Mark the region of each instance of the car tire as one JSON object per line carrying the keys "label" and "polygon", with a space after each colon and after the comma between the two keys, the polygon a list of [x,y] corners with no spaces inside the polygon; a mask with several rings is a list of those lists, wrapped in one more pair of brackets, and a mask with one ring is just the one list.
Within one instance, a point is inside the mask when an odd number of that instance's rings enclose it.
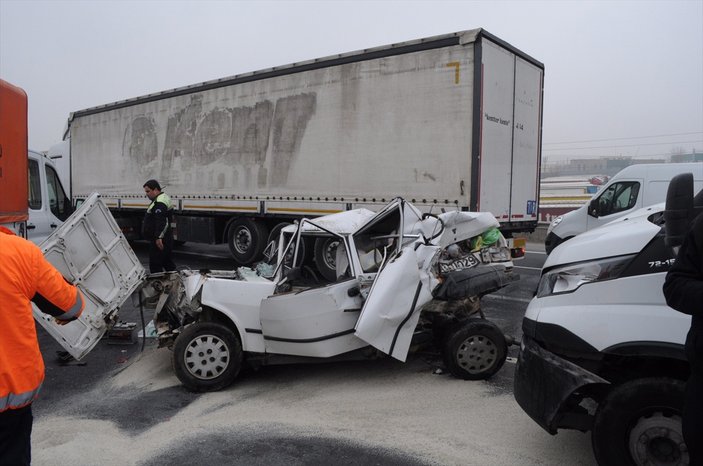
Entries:
{"label": "car tire", "polygon": [[250,218],[244,217],[240,217],[235,220],[228,229],[228,246],[233,257],[239,264],[248,265],[260,259],[266,245],[266,241],[268,236],[268,228],[262,223]]}
{"label": "car tire", "polygon": [[466,380],[485,380],[494,375],[504,364],[507,354],[507,344],[503,332],[493,323],[484,319],[476,318],[471,318],[461,322],[458,326],[446,330],[446,339],[443,351],[443,356],[446,367],[453,376]]}
{"label": "car tire", "polygon": [[681,421],[685,384],[679,380],[664,378],[646,378],[626,382],[612,389],[599,406],[596,412],[592,432],[592,446],[598,465],[675,464],[688,464],[688,452],[684,444],[681,426]]}
{"label": "car tire", "polygon": [[340,238],[332,237],[330,238],[319,238],[315,240],[314,253],[314,261],[317,269],[324,279],[330,282],[334,282],[337,280],[336,259],[336,253]]}
{"label": "car tire", "polygon": [[199,322],[186,327],[176,339],[173,347],[172,362],[175,374],[181,383],[189,390],[195,392],[205,392],[221,390],[232,384],[241,369],[243,358],[242,346],[238,336],[229,328],[221,324],[213,322]]}

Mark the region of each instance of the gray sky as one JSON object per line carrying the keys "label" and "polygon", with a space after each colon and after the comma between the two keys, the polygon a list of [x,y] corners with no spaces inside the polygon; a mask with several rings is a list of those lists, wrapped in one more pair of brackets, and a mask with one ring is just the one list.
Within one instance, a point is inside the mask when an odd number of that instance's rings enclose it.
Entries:
{"label": "gray sky", "polygon": [[480,27],[545,63],[543,157],[553,161],[560,157],[610,156],[665,157],[675,148],[703,152],[703,0],[675,1],[222,1],[32,1],[0,0],[0,77],[25,89],[29,97],[29,147],[42,151],[60,140],[70,112],[98,105],[219,78],[324,56]]}

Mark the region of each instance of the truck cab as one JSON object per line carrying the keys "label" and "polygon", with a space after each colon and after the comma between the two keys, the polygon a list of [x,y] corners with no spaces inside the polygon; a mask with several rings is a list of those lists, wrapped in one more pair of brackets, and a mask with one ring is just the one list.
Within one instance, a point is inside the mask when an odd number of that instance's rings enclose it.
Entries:
{"label": "truck cab", "polygon": [[37,244],[41,243],[47,238],[70,216],[73,211],[70,199],[66,192],[53,162],[46,156],[31,149],[28,153],[28,176],[29,184],[28,197],[29,217],[27,223],[27,238]]}

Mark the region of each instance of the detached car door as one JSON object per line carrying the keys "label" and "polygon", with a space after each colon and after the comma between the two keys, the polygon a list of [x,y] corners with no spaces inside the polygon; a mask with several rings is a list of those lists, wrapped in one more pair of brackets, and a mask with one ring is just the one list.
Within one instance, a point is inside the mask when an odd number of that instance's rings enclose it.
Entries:
{"label": "detached car door", "polygon": [[40,245],[45,256],[71,283],[76,284],[83,294],[85,302],[84,311],[78,319],[63,326],[56,324],[51,316],[46,315],[34,307],[34,316],[37,322],[76,359],[81,359],[95,346],[114,319],[120,306],[141,284],[147,274],[121,232],[110,212],[97,194],[92,194],[63,225]]}

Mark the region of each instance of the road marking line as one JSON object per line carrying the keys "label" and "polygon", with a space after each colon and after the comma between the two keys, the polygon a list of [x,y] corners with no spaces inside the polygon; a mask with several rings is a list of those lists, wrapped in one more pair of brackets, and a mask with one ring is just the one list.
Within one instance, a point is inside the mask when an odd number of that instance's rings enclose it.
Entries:
{"label": "road marking line", "polygon": [[524,303],[529,303],[532,299],[533,298],[528,298],[510,297],[498,295],[487,295],[482,298],[485,299],[503,301],[514,301]]}
{"label": "road marking line", "polygon": [[535,270],[539,271],[542,269],[538,267],[519,266],[514,266],[514,268],[520,269]]}

